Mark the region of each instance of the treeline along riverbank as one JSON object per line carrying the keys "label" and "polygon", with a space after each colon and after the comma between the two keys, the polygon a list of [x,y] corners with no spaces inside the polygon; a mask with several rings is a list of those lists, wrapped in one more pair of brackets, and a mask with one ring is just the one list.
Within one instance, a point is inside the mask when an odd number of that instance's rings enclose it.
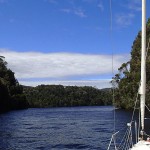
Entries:
{"label": "treeline along riverbank", "polygon": [[23,86],[19,84],[19,83],[15,77],[15,73],[10,70],[7,66],[7,62],[6,62],[4,57],[0,55],[0,113],[16,109],[23,109],[31,107],[55,107],[84,106],[105,105],[111,105],[112,103],[111,97],[112,98],[110,89],[101,90],[93,87],[86,87],[88,86],[82,87],[73,86],[51,85],[40,85],[36,87]]}
{"label": "treeline along riverbank", "polygon": [[55,85],[40,85],[36,87],[24,87],[24,94],[25,94],[28,101],[30,107],[60,107],[79,106],[93,106],[98,105],[96,106],[105,105],[111,105],[112,103],[111,89],[102,89],[104,90],[97,89],[93,87],[84,86],[84,87],[71,86]]}

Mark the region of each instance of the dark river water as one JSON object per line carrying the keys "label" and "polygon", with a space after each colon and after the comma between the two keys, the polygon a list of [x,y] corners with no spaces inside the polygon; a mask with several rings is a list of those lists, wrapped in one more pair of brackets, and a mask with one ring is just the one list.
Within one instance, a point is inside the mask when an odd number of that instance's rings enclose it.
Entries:
{"label": "dark river water", "polygon": [[[114,114],[113,107],[107,107],[79,107],[57,108],[42,108],[38,109],[38,108],[22,110],[17,111],[13,111],[0,115],[0,150],[60,150],[70,150],[68,149],[74,150],[78,149],[93,150],[106,150],[108,146],[114,127]],[[116,130],[122,129],[126,127],[126,123],[131,120],[131,113],[124,111],[116,111]]]}

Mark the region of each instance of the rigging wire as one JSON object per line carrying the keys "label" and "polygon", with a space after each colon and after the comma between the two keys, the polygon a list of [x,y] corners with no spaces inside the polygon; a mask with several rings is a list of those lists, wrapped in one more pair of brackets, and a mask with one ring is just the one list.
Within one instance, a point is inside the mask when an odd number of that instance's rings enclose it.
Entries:
{"label": "rigging wire", "polygon": [[[110,42],[112,50],[112,75],[114,78],[114,54],[112,42],[112,33],[113,29],[112,22],[112,0],[110,0]],[[116,131],[116,116],[115,105],[114,107],[114,113],[113,111],[114,115],[113,113],[114,117],[113,115],[114,119],[114,134]],[[114,85],[112,80],[112,102],[115,103],[114,93],[114,89],[115,87],[114,86],[116,85]]]}
{"label": "rigging wire", "polygon": [[150,110],[147,105],[145,105],[148,111],[150,112]]}
{"label": "rigging wire", "polygon": [[[132,114],[131,123],[133,122],[135,111],[137,108],[136,108],[138,100],[139,94],[137,91],[136,99],[134,105],[134,109]],[[139,83],[139,87],[138,92],[140,89],[140,81]]]}

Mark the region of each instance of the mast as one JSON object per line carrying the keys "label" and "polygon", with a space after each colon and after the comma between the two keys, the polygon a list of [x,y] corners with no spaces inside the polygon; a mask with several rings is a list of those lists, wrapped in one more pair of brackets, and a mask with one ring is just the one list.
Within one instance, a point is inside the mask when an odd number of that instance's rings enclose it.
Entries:
{"label": "mast", "polygon": [[140,102],[141,104],[140,103],[141,111],[141,123],[142,133],[144,130],[144,125],[145,109],[145,101],[146,85],[146,0],[142,0],[142,37],[141,41],[142,45],[141,54],[141,85],[140,90],[141,98]]}

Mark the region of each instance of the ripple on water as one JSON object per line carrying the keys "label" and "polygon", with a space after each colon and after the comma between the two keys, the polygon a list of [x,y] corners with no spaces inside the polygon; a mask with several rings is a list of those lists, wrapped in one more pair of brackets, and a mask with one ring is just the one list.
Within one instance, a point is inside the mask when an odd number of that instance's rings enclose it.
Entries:
{"label": "ripple on water", "polygon": [[65,149],[63,148],[68,149],[85,149],[92,148],[88,145],[80,144],[75,144],[71,143],[73,144],[63,144],[53,145],[52,148],[56,148],[63,149],[61,148]]}
{"label": "ripple on water", "polygon": [[[30,150],[34,149],[45,150],[51,150],[49,149],[56,150],[75,150],[79,149],[90,150],[103,150],[107,149],[108,141],[111,137],[113,126],[113,115],[112,107],[77,107],[73,108],[60,108],[32,109],[17,111],[13,111],[5,114],[0,115],[0,150]],[[124,111],[123,113],[124,117],[120,117],[119,120],[122,123],[127,120],[130,119],[129,115],[126,116]]]}

